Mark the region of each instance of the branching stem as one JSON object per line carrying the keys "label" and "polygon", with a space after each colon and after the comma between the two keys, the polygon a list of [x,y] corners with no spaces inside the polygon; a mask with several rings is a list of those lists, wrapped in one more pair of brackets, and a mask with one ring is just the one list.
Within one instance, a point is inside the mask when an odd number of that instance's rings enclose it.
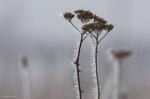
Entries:
{"label": "branching stem", "polygon": [[83,92],[81,88],[80,74],[81,70],[79,69],[80,63],[79,65],[80,54],[83,41],[83,40],[88,36],[84,37],[84,34],[81,34],[79,46],[78,51],[77,57],[75,62],[73,63],[76,65],[77,71],[77,77],[78,81],[79,93],[80,99],[82,99],[82,92]]}
{"label": "branching stem", "polygon": [[86,32],[82,32],[81,34],[80,30],[71,22],[73,21],[69,21],[76,30],[80,32],[80,39],[79,44],[78,51],[76,59],[74,63],[76,66],[77,72],[77,76],[79,91],[79,96],[80,98],[78,99],[82,99],[82,95],[83,91],[81,88],[80,74],[81,72],[82,74],[82,72],[79,67],[80,67],[80,66],[79,62],[80,58],[81,49],[83,41],[87,38],[87,33]]}
{"label": "branching stem", "polygon": [[108,35],[108,32],[106,33],[105,34],[98,42],[99,43],[101,43],[104,38]]}

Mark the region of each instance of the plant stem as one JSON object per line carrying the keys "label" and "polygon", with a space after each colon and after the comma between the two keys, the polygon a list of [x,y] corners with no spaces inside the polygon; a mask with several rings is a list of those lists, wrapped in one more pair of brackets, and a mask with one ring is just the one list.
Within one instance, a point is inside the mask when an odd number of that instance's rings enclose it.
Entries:
{"label": "plant stem", "polygon": [[101,42],[108,34],[108,32],[106,33],[105,34],[98,42],[98,43],[102,43]]}
{"label": "plant stem", "polygon": [[96,73],[97,85],[98,95],[98,99],[100,99],[100,87],[99,82],[98,69],[98,34],[97,36],[95,50],[95,59]]}
{"label": "plant stem", "polygon": [[83,34],[81,34],[80,42],[79,45],[77,57],[75,62],[73,63],[76,65],[77,71],[77,77],[78,81],[79,93],[80,99],[82,99],[82,92],[81,85],[80,76],[80,72],[81,72],[79,68],[80,64],[79,66],[79,61],[81,49],[82,44],[83,40]]}
{"label": "plant stem", "polygon": [[[80,36],[81,34],[80,39],[80,43],[79,44],[77,57],[74,63],[76,65],[77,73],[77,77],[79,90],[79,96],[80,98],[78,99],[82,99],[82,92],[83,92],[81,88],[80,74],[81,70],[80,72],[79,66],[80,66],[79,62],[81,49],[82,43],[87,36],[85,38],[84,35],[86,33],[81,33]],[[69,21],[74,28],[79,32],[81,31],[73,24],[71,20]]]}
{"label": "plant stem", "polygon": [[122,76],[122,67],[123,69],[122,64],[123,66],[122,61],[121,59],[118,59],[119,69],[119,79],[118,77],[119,81],[118,85],[119,83],[118,87],[119,85],[118,93],[119,91],[118,95],[118,99],[119,99],[123,98],[121,96],[121,88],[122,90],[121,86]]}
{"label": "plant stem", "polygon": [[73,24],[71,20],[69,21],[74,28],[78,31],[80,32],[80,30]]}

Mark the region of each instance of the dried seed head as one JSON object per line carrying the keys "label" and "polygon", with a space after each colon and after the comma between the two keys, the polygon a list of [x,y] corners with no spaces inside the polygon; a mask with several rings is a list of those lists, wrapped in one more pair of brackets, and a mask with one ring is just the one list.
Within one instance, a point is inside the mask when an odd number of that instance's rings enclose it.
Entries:
{"label": "dried seed head", "polygon": [[82,21],[81,22],[85,23],[86,22],[91,21],[89,20],[93,19],[93,13],[89,11],[81,10],[78,10],[74,11],[77,16],[78,19]]}
{"label": "dried seed head", "polygon": [[115,58],[119,59],[123,59],[131,55],[131,52],[126,50],[120,50],[116,51],[112,51],[112,55],[113,54]]}
{"label": "dried seed head", "polygon": [[64,18],[69,21],[70,21],[74,18],[74,14],[73,14],[70,12],[65,12],[64,14]]}
{"label": "dried seed head", "polygon": [[82,28],[83,30],[91,33],[92,31],[93,33],[94,25],[95,24],[90,23],[88,24],[86,24],[82,26]]}
{"label": "dried seed head", "polygon": [[89,32],[93,32],[93,31],[97,33],[97,32],[101,32],[104,28],[104,24],[102,23],[96,22],[92,22],[94,23],[89,23],[82,26],[82,29],[85,31]]}
{"label": "dried seed head", "polygon": [[113,28],[114,26],[111,24],[106,24],[104,27],[104,29],[108,32],[110,32]]}
{"label": "dried seed head", "polygon": [[76,13],[74,14],[78,14],[77,15],[84,12],[86,10],[79,10],[81,9],[73,11]]}
{"label": "dried seed head", "polygon": [[94,26],[95,31],[100,32],[104,29],[104,24],[100,22],[96,22]]}
{"label": "dried seed head", "polygon": [[104,19],[99,17],[100,16],[94,15],[93,18],[94,18],[94,22],[99,22],[105,24],[108,22]]}

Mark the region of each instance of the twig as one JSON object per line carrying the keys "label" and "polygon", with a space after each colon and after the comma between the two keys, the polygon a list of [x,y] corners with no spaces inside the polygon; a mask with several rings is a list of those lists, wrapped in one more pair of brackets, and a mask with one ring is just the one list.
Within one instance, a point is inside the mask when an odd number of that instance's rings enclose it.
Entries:
{"label": "twig", "polygon": [[78,31],[80,32],[80,30],[73,24],[71,20],[69,21],[74,28]]}
{"label": "twig", "polygon": [[105,34],[98,42],[99,44],[108,34],[108,32],[106,33]]}
{"label": "twig", "polygon": [[87,38],[87,34],[85,37],[83,37],[82,41],[86,39]]}

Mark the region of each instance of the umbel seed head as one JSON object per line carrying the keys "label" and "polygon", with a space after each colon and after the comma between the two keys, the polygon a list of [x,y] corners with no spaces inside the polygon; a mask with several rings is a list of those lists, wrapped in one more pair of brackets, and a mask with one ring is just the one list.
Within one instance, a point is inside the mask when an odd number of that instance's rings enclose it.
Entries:
{"label": "umbel seed head", "polygon": [[76,10],[74,11],[77,16],[78,19],[82,21],[81,22],[85,23],[86,22],[91,21],[89,20],[93,19],[93,13],[89,11],[83,10]]}
{"label": "umbel seed head", "polygon": [[92,23],[88,23],[90,24],[86,24],[82,26],[82,30],[83,30],[90,33],[93,32],[94,26],[94,24]]}
{"label": "umbel seed head", "polygon": [[95,15],[93,16],[94,22],[99,22],[105,24],[108,22],[104,19],[99,17],[100,16]]}
{"label": "umbel seed head", "polygon": [[83,30],[91,33],[92,32],[97,32],[95,33],[100,32],[104,30],[105,30],[105,24],[104,24],[100,22],[92,22],[94,23],[89,23],[82,26],[82,28]]}
{"label": "umbel seed head", "polygon": [[98,33],[100,34],[103,30],[107,31],[107,33],[111,31],[112,30],[114,26],[111,24],[107,24],[107,21],[104,19],[92,13],[92,12],[88,10],[84,10],[78,9],[80,10],[75,10],[74,13],[69,12],[65,12],[64,14],[64,18],[67,20],[71,22],[71,21],[74,17],[76,15],[79,20],[83,23],[87,23],[83,25],[82,28],[83,31],[91,33],[93,32]]}
{"label": "umbel seed head", "polygon": [[74,18],[74,14],[73,14],[70,12],[65,12],[64,14],[64,18],[69,21],[70,21]]}
{"label": "umbel seed head", "polygon": [[114,26],[111,24],[107,24],[104,26],[104,30],[107,30],[105,31],[110,32],[113,28]]}

